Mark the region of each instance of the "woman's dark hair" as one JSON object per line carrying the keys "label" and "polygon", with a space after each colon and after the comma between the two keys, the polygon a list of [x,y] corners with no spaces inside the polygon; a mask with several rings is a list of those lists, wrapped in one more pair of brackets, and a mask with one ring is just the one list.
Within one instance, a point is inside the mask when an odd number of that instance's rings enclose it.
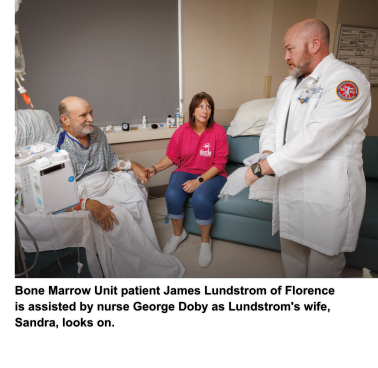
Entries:
{"label": "woman's dark hair", "polygon": [[206,102],[207,101],[211,108],[211,115],[208,121],[206,128],[207,129],[212,127],[214,123],[214,103],[213,99],[210,95],[205,92],[200,92],[193,96],[192,100],[189,106],[189,121],[190,125],[194,130],[195,126],[195,122],[194,113],[195,110],[205,98]]}

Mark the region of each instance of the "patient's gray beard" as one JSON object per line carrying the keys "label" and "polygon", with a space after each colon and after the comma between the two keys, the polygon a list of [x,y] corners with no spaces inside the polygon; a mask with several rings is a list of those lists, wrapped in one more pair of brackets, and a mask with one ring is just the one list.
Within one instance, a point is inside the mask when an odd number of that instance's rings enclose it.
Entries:
{"label": "patient's gray beard", "polygon": [[84,135],[90,134],[92,133],[94,129],[93,125],[86,125],[88,126],[84,126],[82,130],[82,133],[86,134]]}
{"label": "patient's gray beard", "polygon": [[83,126],[83,128],[81,130],[73,128],[72,125],[70,128],[71,132],[75,134],[78,137],[83,137],[87,135],[92,133],[94,129],[93,125],[89,125]]}

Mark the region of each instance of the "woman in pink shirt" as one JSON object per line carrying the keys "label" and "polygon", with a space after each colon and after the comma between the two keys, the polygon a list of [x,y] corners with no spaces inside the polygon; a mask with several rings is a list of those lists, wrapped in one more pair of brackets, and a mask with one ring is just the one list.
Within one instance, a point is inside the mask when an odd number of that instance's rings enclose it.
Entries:
{"label": "woman in pink shirt", "polygon": [[213,218],[213,205],[218,199],[218,195],[227,180],[226,166],[228,153],[228,142],[225,129],[214,121],[214,102],[211,96],[204,92],[194,95],[189,107],[189,121],[178,128],[171,138],[165,157],[156,165],[145,169],[151,177],[163,170],[173,165],[179,166],[171,176],[165,196],[168,210],[168,216],[172,222],[174,230],[174,234],[163,249],[163,253],[172,254],[181,242],[188,236],[183,226],[184,212],[184,203],[192,195],[192,206],[196,220],[201,232],[201,248],[199,258],[199,267],[206,267],[211,263],[212,257],[211,246],[212,242],[209,234]]}

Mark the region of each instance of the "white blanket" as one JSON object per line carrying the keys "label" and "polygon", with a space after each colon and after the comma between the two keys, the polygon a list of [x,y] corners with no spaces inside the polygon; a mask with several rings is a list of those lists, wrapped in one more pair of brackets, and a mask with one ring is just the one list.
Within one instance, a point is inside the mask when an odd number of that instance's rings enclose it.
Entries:
{"label": "white blanket", "polygon": [[[100,178],[113,181],[111,187],[101,196],[90,197],[106,205],[114,205],[112,211],[119,221],[119,225],[114,224],[113,231],[104,232],[94,216],[88,211],[80,211],[75,214],[75,228],[73,232],[73,224],[72,213],[63,213],[52,217],[54,233],[52,237],[55,249],[60,249],[76,246],[75,233],[80,246],[85,247],[89,269],[93,277],[102,277],[101,269],[106,277],[182,277],[186,269],[175,256],[163,254],[160,250],[156,236],[148,211],[146,203],[147,194],[145,188],[139,185],[130,174],[123,172],[95,174],[79,182],[82,191],[86,191],[86,181],[90,192],[101,193],[104,189]],[[38,212],[26,216],[18,213],[35,238],[41,251],[52,250],[49,234],[51,228],[49,219],[44,219]],[[35,252],[31,241],[21,226],[18,226],[21,242],[26,252]],[[97,260],[96,253],[101,264],[101,268]]]}
{"label": "white blanket", "polygon": [[[247,170],[251,165],[260,161],[266,158],[268,154],[257,153],[243,160],[245,166],[240,168],[235,171],[227,178],[227,182],[222,189],[218,197],[227,201],[229,196],[233,196],[239,193],[249,186],[247,185],[245,179],[245,174]],[[256,181],[253,185],[250,186],[249,193],[249,199],[259,200],[268,203],[273,203],[273,193],[275,178],[271,176],[264,176]]]}

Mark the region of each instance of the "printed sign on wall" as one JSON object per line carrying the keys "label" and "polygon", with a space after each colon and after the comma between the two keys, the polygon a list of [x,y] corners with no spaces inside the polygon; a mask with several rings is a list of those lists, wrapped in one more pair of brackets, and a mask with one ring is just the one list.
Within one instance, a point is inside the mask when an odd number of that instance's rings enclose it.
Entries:
{"label": "printed sign on wall", "polygon": [[366,77],[371,84],[378,84],[378,29],[344,25],[340,24],[339,27],[336,45],[335,56],[338,60],[342,61],[359,69]]}

